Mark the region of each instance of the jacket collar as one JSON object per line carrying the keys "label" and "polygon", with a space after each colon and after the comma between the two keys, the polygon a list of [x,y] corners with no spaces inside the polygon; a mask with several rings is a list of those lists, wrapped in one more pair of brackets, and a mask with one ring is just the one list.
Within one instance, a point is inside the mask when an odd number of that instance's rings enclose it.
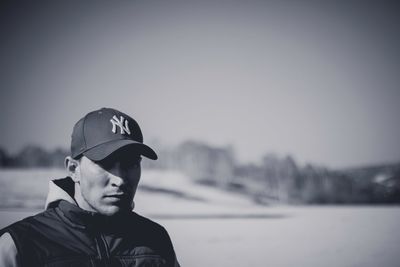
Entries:
{"label": "jacket collar", "polygon": [[46,209],[50,208],[52,206],[57,204],[60,200],[64,200],[72,204],[77,205],[77,204],[74,198],[74,181],[69,177],[65,177],[65,178],[53,180],[49,182],[49,191],[46,199],[45,208]]}
{"label": "jacket collar", "polygon": [[49,192],[46,201],[45,209],[56,207],[56,211],[66,223],[73,227],[84,228],[90,227],[113,228],[118,227],[120,223],[126,221],[126,217],[135,213],[130,211],[112,216],[106,216],[98,213],[85,210],[79,207],[74,198],[74,181],[69,177],[50,181],[49,186]]}

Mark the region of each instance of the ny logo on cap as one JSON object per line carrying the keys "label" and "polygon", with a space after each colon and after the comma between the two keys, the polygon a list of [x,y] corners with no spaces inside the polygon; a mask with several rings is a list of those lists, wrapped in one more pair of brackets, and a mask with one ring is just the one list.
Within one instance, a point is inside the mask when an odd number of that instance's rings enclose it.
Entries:
{"label": "ny logo on cap", "polygon": [[110,121],[112,124],[112,131],[113,133],[117,133],[117,126],[120,128],[121,134],[125,134],[125,132],[129,134],[129,135],[131,134],[130,130],[128,126],[128,120],[127,120],[122,116],[121,115],[119,120],[115,114]]}

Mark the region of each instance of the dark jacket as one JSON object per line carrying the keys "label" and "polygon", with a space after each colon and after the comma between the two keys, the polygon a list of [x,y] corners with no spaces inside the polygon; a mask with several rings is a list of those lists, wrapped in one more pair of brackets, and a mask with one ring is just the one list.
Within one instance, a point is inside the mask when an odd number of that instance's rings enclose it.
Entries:
{"label": "dark jacket", "polygon": [[2,230],[0,234],[7,232],[11,235],[18,252],[18,266],[137,266],[178,266],[172,244],[167,231],[161,226],[133,212],[129,212],[110,217],[103,216],[96,213],[86,211],[65,200],[57,200],[50,203],[49,207],[43,212],[17,222]]}

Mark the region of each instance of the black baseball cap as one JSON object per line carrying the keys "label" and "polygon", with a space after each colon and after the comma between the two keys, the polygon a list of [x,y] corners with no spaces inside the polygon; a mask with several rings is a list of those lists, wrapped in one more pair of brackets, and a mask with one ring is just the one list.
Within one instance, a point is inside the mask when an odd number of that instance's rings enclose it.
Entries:
{"label": "black baseball cap", "polygon": [[71,156],[75,159],[83,155],[94,161],[99,161],[104,159],[115,151],[129,146],[134,152],[154,160],[158,158],[154,150],[143,143],[143,136],[140,128],[137,122],[132,118],[126,114],[117,110],[110,108],[101,108],[101,109],[90,112],[76,123],[73,129],[71,140]]}

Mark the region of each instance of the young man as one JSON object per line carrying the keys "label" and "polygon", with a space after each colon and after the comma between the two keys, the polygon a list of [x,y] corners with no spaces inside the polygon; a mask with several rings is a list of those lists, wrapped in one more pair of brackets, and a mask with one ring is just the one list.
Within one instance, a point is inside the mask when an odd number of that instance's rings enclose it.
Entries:
{"label": "young man", "polygon": [[158,266],[179,266],[169,235],[163,227],[133,212],[133,200],[141,175],[140,159],[142,155],[154,160],[158,157],[153,150],[143,143],[142,133],[136,121],[122,112],[107,107],[89,113],[75,124],[72,135],[71,148],[71,156],[66,157],[65,166],[69,174],[66,178],[51,181],[45,211],[17,222],[1,230],[0,235],[0,266]]}

